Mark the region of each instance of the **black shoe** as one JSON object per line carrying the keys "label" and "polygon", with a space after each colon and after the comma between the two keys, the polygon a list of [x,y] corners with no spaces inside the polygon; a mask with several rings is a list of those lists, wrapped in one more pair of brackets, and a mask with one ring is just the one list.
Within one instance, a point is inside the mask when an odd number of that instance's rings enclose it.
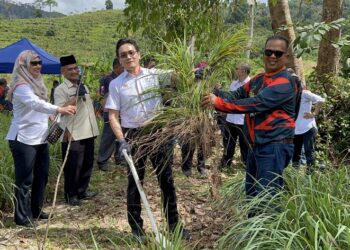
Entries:
{"label": "black shoe", "polygon": [[132,236],[138,240],[143,243],[144,242],[145,242],[147,238],[143,229],[132,229],[131,234],[132,232]]}
{"label": "black shoe", "polygon": [[17,226],[28,228],[36,228],[38,226],[35,222],[31,221],[26,221],[28,222],[20,223],[16,223]]}
{"label": "black shoe", "polygon": [[[34,220],[35,219],[42,220],[47,220],[49,218],[49,214],[44,212],[42,212],[38,215],[33,215]],[[52,219],[52,216],[51,217]]]}
{"label": "black shoe", "polygon": [[178,229],[177,227],[177,223],[174,224],[170,225],[169,228],[171,233],[175,233],[178,230],[179,230],[180,234],[181,232],[181,239],[186,240],[188,241],[192,239],[192,236],[188,230],[186,229],[181,225],[179,226],[180,228]]}
{"label": "black shoe", "polygon": [[97,194],[97,192],[93,192],[87,191],[86,192],[79,194],[78,193],[78,198],[79,200],[90,199],[96,196]]}
{"label": "black shoe", "polygon": [[192,174],[192,170],[190,169],[182,169],[183,174],[187,177],[190,177]]}
{"label": "black shoe", "polygon": [[99,169],[102,171],[110,171],[111,169],[109,165],[107,164],[103,164],[105,165],[99,165]]}
{"label": "black shoe", "polygon": [[72,206],[80,206],[81,204],[81,203],[77,196],[71,196],[73,197],[68,197],[67,199],[67,203]]}
{"label": "black shoe", "polygon": [[198,167],[198,171],[200,175],[200,176],[205,177],[207,176],[207,172],[205,168],[200,167],[199,169]]}
{"label": "black shoe", "polygon": [[183,227],[181,237],[183,240],[190,241],[192,239],[192,235],[190,234],[189,230],[188,230],[184,228]]}

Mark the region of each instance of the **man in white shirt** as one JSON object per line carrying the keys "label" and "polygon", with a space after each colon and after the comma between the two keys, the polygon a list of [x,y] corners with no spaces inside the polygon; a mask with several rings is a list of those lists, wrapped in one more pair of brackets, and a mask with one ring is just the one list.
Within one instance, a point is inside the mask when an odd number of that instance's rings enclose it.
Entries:
{"label": "man in white shirt", "polygon": [[[148,69],[140,67],[140,52],[137,44],[133,39],[125,38],[118,41],[116,47],[116,54],[125,71],[110,83],[109,94],[105,107],[109,110],[109,115],[110,125],[119,143],[118,156],[122,157],[122,152],[125,148],[133,157],[137,152],[143,149],[135,144],[145,123],[153,118],[161,103],[161,97],[150,90],[160,87],[157,69]],[[147,158],[149,157],[155,170],[162,192],[164,213],[171,231],[174,231],[179,220],[175,190],[172,171],[174,143],[168,140],[157,152],[150,152],[134,158],[137,171],[142,183],[144,179]],[[143,220],[141,217],[141,208],[140,195],[133,177],[129,168],[128,169],[127,207],[128,215],[128,221],[133,235],[142,239],[145,235],[143,229]],[[191,239],[190,235],[187,230],[182,229],[182,237],[186,239]],[[133,142],[132,150],[127,142]]]}
{"label": "man in white shirt", "polygon": [[[307,166],[307,173],[311,173],[315,164],[315,147],[317,131],[316,121],[315,118],[319,112],[322,104],[326,100],[306,89],[302,91],[301,99],[300,108],[296,122],[295,128],[294,145],[294,150],[292,162],[294,167],[299,168],[301,156],[302,148],[304,145],[304,148]],[[312,110],[312,104],[316,104],[313,113]]]}
{"label": "man in white shirt", "polygon": [[55,104],[60,106],[63,105],[77,105],[77,112],[75,116],[69,117],[62,117],[61,124],[65,129],[62,140],[62,158],[64,159],[67,152],[69,141],[71,139],[71,143],[66,164],[64,170],[64,177],[65,181],[64,186],[65,198],[68,204],[73,206],[77,206],[81,204],[80,200],[94,197],[97,193],[87,191],[93,167],[94,155],[94,140],[99,134],[95,115],[91,98],[87,87],[80,83],[80,72],[73,55],[60,57],[61,66],[61,70],[64,77],[64,82],[57,87],[54,94]]}
{"label": "man in white shirt", "polygon": [[[240,151],[243,164],[246,165],[247,154],[248,150],[248,142],[244,135],[243,128],[245,114],[227,114],[225,123],[223,127],[223,142],[224,148],[223,155],[221,161],[220,168],[221,170],[232,165],[232,161],[235,151],[237,139],[239,138]],[[235,70],[237,78],[230,86],[230,91],[234,91],[249,81],[250,79],[249,75],[250,71],[250,65],[246,63],[242,62],[237,65]]]}

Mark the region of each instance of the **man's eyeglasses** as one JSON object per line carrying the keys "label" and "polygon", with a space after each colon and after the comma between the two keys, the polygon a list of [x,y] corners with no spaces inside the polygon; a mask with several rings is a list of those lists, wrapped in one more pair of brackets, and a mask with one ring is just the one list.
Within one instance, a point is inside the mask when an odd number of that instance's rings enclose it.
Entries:
{"label": "man's eyeglasses", "polygon": [[33,66],[42,65],[42,61],[30,61],[30,64]]}
{"label": "man's eyeglasses", "polygon": [[268,57],[270,57],[274,54],[276,58],[278,58],[283,57],[281,56],[287,52],[275,50],[271,50],[267,49],[264,51],[264,55]]}
{"label": "man's eyeglasses", "polygon": [[134,55],[138,52],[134,50],[129,50],[129,51],[121,53],[119,56],[121,59],[124,59],[128,57],[128,56],[133,57],[134,57]]}

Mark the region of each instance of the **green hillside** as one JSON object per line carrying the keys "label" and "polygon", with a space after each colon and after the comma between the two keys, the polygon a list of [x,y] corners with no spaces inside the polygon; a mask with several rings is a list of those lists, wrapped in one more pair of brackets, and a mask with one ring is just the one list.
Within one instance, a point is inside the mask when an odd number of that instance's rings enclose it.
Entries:
{"label": "green hillside", "polygon": [[120,33],[118,29],[118,24],[123,16],[122,10],[105,10],[94,12],[76,15],[50,19],[46,18],[34,19],[24,19],[0,20],[0,48],[4,47],[24,37],[29,39],[50,53],[57,57],[62,55],[71,53],[75,54],[80,62],[89,62],[94,59],[107,55],[110,57],[114,57],[115,43],[120,37]]}

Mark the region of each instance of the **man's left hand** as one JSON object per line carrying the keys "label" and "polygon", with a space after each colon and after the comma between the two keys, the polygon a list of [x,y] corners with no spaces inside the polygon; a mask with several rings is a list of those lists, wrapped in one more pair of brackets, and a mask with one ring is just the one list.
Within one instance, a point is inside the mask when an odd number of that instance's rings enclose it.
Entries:
{"label": "man's left hand", "polygon": [[303,114],[303,118],[307,119],[311,119],[315,117],[316,116],[312,113],[310,112],[306,112]]}

